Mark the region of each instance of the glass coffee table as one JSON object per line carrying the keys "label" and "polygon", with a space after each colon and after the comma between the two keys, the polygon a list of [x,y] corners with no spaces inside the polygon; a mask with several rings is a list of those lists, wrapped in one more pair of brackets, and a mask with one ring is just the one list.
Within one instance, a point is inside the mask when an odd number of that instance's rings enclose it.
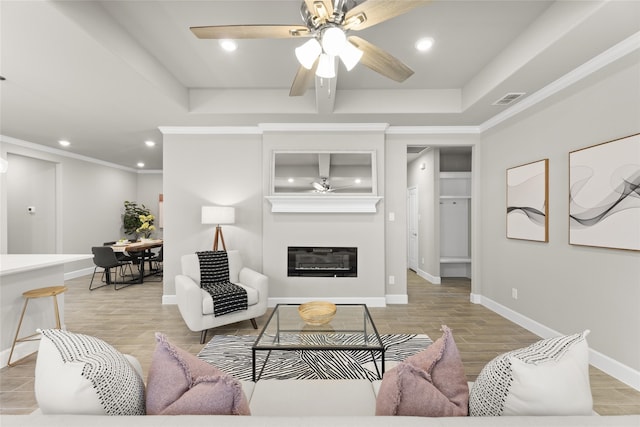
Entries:
{"label": "glass coffee table", "polygon": [[[314,326],[308,325],[303,321],[298,312],[299,304],[278,304],[252,346],[252,378],[254,382],[260,378],[273,350],[296,351],[364,351],[369,352],[380,380],[385,370],[384,354],[385,349],[368,309],[365,304],[336,304],[337,311],[331,322],[321,326]],[[269,352],[257,373],[256,353],[263,351]],[[380,369],[375,356],[379,355]]]}

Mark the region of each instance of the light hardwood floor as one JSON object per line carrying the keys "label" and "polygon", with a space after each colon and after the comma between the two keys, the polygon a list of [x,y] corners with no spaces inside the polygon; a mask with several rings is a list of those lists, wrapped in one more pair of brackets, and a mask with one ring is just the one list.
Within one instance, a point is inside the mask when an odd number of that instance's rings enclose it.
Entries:
{"label": "light hardwood floor", "polygon": [[[380,333],[425,333],[435,340],[440,336],[440,326],[446,323],[452,330],[469,380],[474,380],[484,365],[498,354],[525,346],[538,340],[537,336],[483,307],[469,302],[470,283],[465,279],[446,279],[442,285],[432,285],[410,271],[408,277],[409,305],[390,305],[385,308],[370,308],[371,313]],[[116,291],[110,286],[90,292],[88,286],[90,276],[66,281],[69,290],[65,295],[65,323],[68,330],[101,338],[123,352],[134,355],[141,362],[146,376],[155,346],[154,333],[158,331],[166,334],[170,341],[196,355],[203,347],[199,342],[200,333],[188,331],[175,305],[161,305],[162,287],[161,282],[148,282]],[[34,372],[36,356],[32,355],[15,367],[6,367],[0,370],[0,414],[28,414],[37,408],[34,392]],[[590,375],[595,410],[601,414],[640,414],[640,393],[592,367]],[[221,327],[209,332],[209,339],[215,334],[257,335],[248,320],[235,324]],[[271,311],[257,320],[260,328]]]}

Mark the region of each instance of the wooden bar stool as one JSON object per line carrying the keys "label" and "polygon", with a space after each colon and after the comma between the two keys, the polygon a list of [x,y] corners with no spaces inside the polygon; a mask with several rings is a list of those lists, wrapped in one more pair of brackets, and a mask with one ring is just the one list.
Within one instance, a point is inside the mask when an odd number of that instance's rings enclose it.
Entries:
{"label": "wooden bar stool", "polygon": [[39,333],[33,334],[22,338],[18,338],[22,322],[30,299],[46,297],[53,297],[54,309],[57,330],[61,328],[59,309],[57,299],[57,295],[65,292],[69,289],[65,286],[53,286],[51,287],[39,288],[26,291],[22,294],[25,299],[25,301],[11,349],[7,365],[9,366],[13,366],[18,362],[34,353],[31,353],[12,363],[11,360],[16,343],[20,342],[33,341],[39,340],[39,338],[33,338],[40,334]]}

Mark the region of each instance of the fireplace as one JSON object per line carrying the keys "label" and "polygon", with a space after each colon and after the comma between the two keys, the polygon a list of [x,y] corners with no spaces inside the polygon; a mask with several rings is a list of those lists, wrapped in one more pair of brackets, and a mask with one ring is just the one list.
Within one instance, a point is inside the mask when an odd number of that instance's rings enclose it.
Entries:
{"label": "fireplace", "polygon": [[288,247],[288,276],[307,277],[357,277],[357,247]]}

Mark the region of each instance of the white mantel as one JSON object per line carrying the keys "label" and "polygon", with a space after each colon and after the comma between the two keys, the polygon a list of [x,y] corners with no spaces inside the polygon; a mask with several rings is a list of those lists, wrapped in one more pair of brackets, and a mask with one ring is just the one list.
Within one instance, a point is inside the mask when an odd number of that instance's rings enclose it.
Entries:
{"label": "white mantel", "polygon": [[278,213],[286,212],[291,213],[375,213],[377,203],[383,198],[378,196],[371,196],[323,195],[319,194],[306,196],[302,195],[276,196],[265,196],[272,206],[271,212]]}

